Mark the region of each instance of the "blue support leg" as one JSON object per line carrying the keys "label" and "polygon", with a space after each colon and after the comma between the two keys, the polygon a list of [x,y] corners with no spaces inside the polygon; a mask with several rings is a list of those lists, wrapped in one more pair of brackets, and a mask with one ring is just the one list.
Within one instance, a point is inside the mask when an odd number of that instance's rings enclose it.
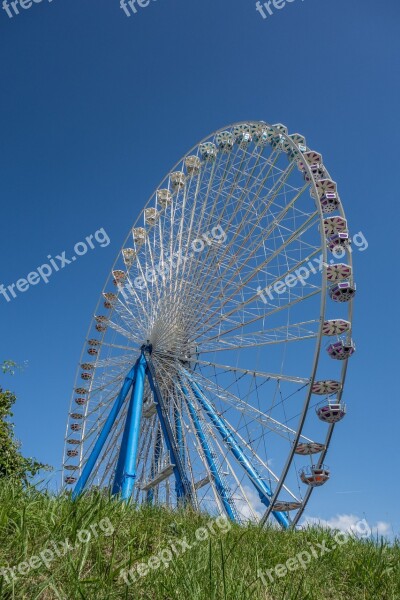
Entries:
{"label": "blue support leg", "polygon": [[182,428],[181,416],[177,406],[174,404],[174,417],[175,431],[177,442],[178,447],[181,459],[184,464],[185,461],[184,443]]}
{"label": "blue support leg", "polygon": [[[182,426],[181,416],[178,408],[174,402],[173,415],[174,413],[175,436],[177,445],[180,458],[183,465],[185,465],[185,456],[183,435]],[[176,481],[176,485],[175,487],[177,495],[181,494],[180,493],[180,489]],[[179,398],[174,401],[181,401],[181,399]]]}
{"label": "blue support leg", "polygon": [[[161,434],[161,430],[159,426],[157,429],[155,445],[153,458],[150,473],[150,479],[153,479],[156,471],[161,453],[161,440],[162,442]],[[147,502],[151,504],[153,501],[154,495],[154,491],[152,487],[147,493]]]}
{"label": "blue support leg", "polygon": [[132,411],[133,403],[131,398],[128,409],[121,444],[116,470],[115,472],[113,485],[112,490],[112,495],[116,495],[121,493],[123,478],[124,468],[125,464],[126,452],[129,430],[126,424],[131,422],[132,416]]}
{"label": "blue support leg", "polygon": [[[206,398],[201,391],[199,387],[195,382],[191,380],[189,374],[186,374],[189,380],[192,391],[202,407],[208,415],[210,419],[220,434],[224,442],[231,451],[239,463],[248,475],[250,480],[258,491],[261,501],[267,508],[270,504],[270,499],[273,494],[269,487],[263,480],[260,475],[247,458],[241,448],[235,440],[233,432],[223,419],[217,414],[213,406]],[[289,521],[283,512],[273,511],[272,514],[281,526],[285,528],[289,528]]]}
{"label": "blue support leg", "polygon": [[216,465],[209,445],[198,417],[197,411],[193,406],[188,395],[187,389],[182,385],[182,389],[186,397],[188,409],[198,437],[210,471],[216,486],[217,492],[221,500],[228,518],[234,521],[238,520],[234,513],[231,503],[228,491],[225,486],[220,476],[218,469]]}
{"label": "blue support leg", "polygon": [[151,359],[150,352],[145,352],[148,368],[148,378],[155,400],[157,413],[161,426],[164,438],[170,457],[171,462],[174,466],[173,469],[176,480],[176,486],[178,499],[181,498],[185,502],[193,502],[191,486],[186,474],[174,436],[167,409],[165,406],[164,401],[155,376],[155,370]]}
{"label": "blue support leg", "polygon": [[97,440],[87,461],[80,477],[73,491],[72,498],[75,499],[84,489],[93,469],[117,417],[135,379],[136,375],[136,364],[128,374],[119,393]]}
{"label": "blue support leg", "polygon": [[135,384],[131,399],[132,409],[130,412],[130,420],[126,422],[127,433],[122,483],[121,488],[121,496],[123,500],[129,500],[132,494],[136,477],[136,465],[137,461],[141,420],[143,404],[143,398],[146,364],[146,360],[142,352],[142,354],[138,361],[136,368],[137,368]]}

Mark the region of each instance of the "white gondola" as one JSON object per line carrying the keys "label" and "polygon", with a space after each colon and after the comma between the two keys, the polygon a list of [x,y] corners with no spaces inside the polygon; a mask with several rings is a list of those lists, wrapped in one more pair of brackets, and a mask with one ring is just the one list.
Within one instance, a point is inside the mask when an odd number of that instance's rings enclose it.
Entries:
{"label": "white gondola", "polygon": [[329,265],[327,268],[327,280],[330,282],[334,282],[342,280],[349,279],[352,275],[352,266],[342,263],[336,263],[338,264]]}
{"label": "white gondola", "polygon": [[301,442],[296,446],[295,453],[299,455],[306,456],[313,455],[321,452],[325,449],[325,445],[321,443],[311,442]]}
{"label": "white gondola", "polygon": [[116,286],[121,285],[125,280],[127,276],[126,272],[121,270],[115,270],[112,272],[113,278],[113,284]]}
{"label": "white gondola", "polygon": [[233,148],[235,141],[234,135],[229,132],[225,131],[221,132],[216,135],[216,142],[217,146],[220,151],[225,153],[230,152]]}
{"label": "white gondola", "polygon": [[145,242],[146,238],[146,232],[145,228],[141,227],[137,227],[132,229],[132,232],[133,240],[135,243],[136,247],[139,247]]}
{"label": "white gondola", "polygon": [[355,284],[350,281],[339,281],[333,285],[329,290],[329,295],[332,300],[336,302],[347,302],[351,300],[354,296],[356,292],[356,288]]}
{"label": "white gondola", "polygon": [[137,255],[136,251],[132,248],[125,248],[122,250],[122,254],[125,265],[128,269],[130,269],[134,263],[135,259]]}
{"label": "white gondola", "polygon": [[203,160],[207,162],[214,162],[216,159],[218,151],[216,145],[211,142],[207,142],[199,145],[199,150],[202,160]]}
{"label": "white gondola", "polygon": [[272,128],[276,130],[282,134],[286,135],[288,134],[288,130],[286,126],[280,123],[279,123],[272,125]]}
{"label": "white gondola", "polygon": [[340,335],[344,333],[349,331],[351,327],[351,323],[349,321],[342,319],[333,319],[324,321],[322,329],[323,335],[328,336]]}
{"label": "white gondola", "polygon": [[[117,300],[117,295],[113,293],[103,293],[104,301],[104,307],[107,309],[111,309]],[[92,352],[89,353],[91,354],[95,354],[98,352],[96,351]],[[95,349],[90,349],[93,350]]]}
{"label": "white gondola", "polygon": [[193,155],[186,157],[185,162],[186,169],[189,176],[192,177],[199,175],[201,167],[201,161],[199,157],[194,155]]}
{"label": "white gondola", "polygon": [[319,404],[316,408],[316,413],[319,419],[324,422],[331,424],[336,423],[340,421],[345,417],[346,413],[346,406],[344,403],[333,400],[328,400],[330,401]]}
{"label": "white gondola", "polygon": [[304,152],[301,159],[298,162],[298,168],[301,172],[306,173],[307,171],[307,167],[311,167],[318,168],[322,166],[322,155],[314,151],[310,150],[311,151]]}
{"label": "white gondola", "polygon": [[302,507],[302,503],[301,502],[291,501],[285,501],[277,500],[274,502],[273,509],[274,511],[283,512],[287,512],[291,511],[298,510]]}
{"label": "white gondola", "polygon": [[252,134],[255,145],[259,147],[265,147],[269,143],[272,138],[273,134],[273,130],[263,125],[259,125],[255,127]]}
{"label": "white gondola", "polygon": [[157,201],[160,205],[162,209],[165,209],[172,204],[173,194],[167,189],[160,189],[158,190],[157,191]]}
{"label": "white gondola", "polygon": [[325,235],[329,236],[337,233],[348,232],[347,224],[347,220],[339,216],[333,216],[331,217],[325,218],[323,223]]}
{"label": "white gondola", "polygon": [[312,393],[319,395],[328,395],[339,392],[341,390],[342,386],[341,382],[336,380],[321,380],[319,381],[315,381],[312,386]]}
{"label": "white gondola", "polygon": [[327,240],[327,245],[329,250],[334,254],[338,251],[343,249],[347,250],[349,248],[351,241],[348,232],[341,232],[331,235]]}
{"label": "white gondola", "polygon": [[329,345],[327,351],[330,357],[336,360],[345,360],[349,358],[354,354],[356,349],[353,341],[339,340],[339,341]]}
{"label": "white gondola", "polygon": [[75,392],[80,395],[85,395],[89,393],[89,390],[85,388],[79,387],[77,388],[75,388]]}
{"label": "white gondola", "polygon": [[248,124],[239,124],[233,128],[233,133],[235,141],[241,148],[246,148],[250,144],[252,140],[252,136],[250,132],[250,128]]}
{"label": "white gondola", "polygon": [[76,477],[68,476],[67,478],[66,476],[64,480],[66,484],[70,485],[74,484],[77,480],[77,478]]}
{"label": "white gondola", "polygon": [[177,171],[170,174],[170,178],[171,186],[174,192],[178,192],[184,189],[186,184],[186,177],[184,173],[180,171]]}
{"label": "white gondola", "polygon": [[145,223],[150,226],[154,226],[157,222],[159,218],[159,213],[156,208],[152,207],[145,209],[144,214]]}
{"label": "white gondola", "polygon": [[301,481],[305,484],[314,487],[318,487],[323,485],[329,480],[330,476],[330,472],[329,468],[325,465],[315,466],[317,465],[313,465],[301,469],[300,474]]}

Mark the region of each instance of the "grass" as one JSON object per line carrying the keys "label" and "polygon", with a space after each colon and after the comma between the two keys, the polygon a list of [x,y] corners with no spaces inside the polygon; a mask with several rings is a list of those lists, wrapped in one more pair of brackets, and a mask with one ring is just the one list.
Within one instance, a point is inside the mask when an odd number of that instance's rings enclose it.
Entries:
{"label": "grass", "polygon": [[[231,525],[188,510],[172,512],[162,508],[128,506],[95,492],[73,503],[67,495],[55,497],[33,489],[25,490],[3,481],[0,486],[0,567],[19,567],[23,573],[13,578],[8,570],[0,578],[0,598],[7,600],[104,600],[108,599],[195,600],[400,600],[400,542],[396,540],[390,544],[382,539],[349,539],[341,545],[335,544],[334,533],[321,528],[284,532],[274,528],[260,529],[254,526]],[[280,577],[273,571],[273,583],[265,572],[305,551],[313,552],[318,556],[311,558],[309,563]],[[131,569],[135,580],[121,577],[122,569]],[[73,548],[63,553],[61,544],[67,541]],[[263,585],[257,569],[262,569],[267,586]],[[43,552],[48,566],[39,557]],[[33,561],[33,567],[29,569],[28,561]],[[53,553],[54,559],[50,560],[49,550]],[[285,567],[277,568],[281,574]],[[92,538],[86,543],[89,532]]]}

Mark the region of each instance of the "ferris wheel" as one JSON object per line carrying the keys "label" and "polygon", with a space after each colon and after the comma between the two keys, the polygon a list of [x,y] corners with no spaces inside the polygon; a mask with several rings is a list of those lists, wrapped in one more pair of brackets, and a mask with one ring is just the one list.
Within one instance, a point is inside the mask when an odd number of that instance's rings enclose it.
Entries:
{"label": "ferris wheel", "polygon": [[348,360],[356,349],[351,336],[352,300],[356,290],[353,278],[350,235],[336,184],[331,178],[319,153],[309,149],[302,134],[289,134],[285,125],[253,121],[234,124],[213,133],[190,150],[171,170],[152,195],[123,244],[103,290],[83,348],[68,417],[63,464],[63,482],[75,497],[91,486],[109,488],[123,499],[175,507],[184,504],[211,514],[224,514],[236,522],[276,520],[283,528],[297,525],[313,490],[329,481],[331,471],[324,463],[334,428],[347,412],[342,396]]}

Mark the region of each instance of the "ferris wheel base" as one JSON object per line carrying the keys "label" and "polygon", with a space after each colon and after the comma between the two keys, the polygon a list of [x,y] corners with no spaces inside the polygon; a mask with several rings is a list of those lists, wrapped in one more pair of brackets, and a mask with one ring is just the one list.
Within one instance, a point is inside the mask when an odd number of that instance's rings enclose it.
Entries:
{"label": "ferris wheel base", "polygon": [[[157,383],[155,368],[151,359],[152,347],[144,345],[141,349],[141,354],[126,378],[112,409],[73,492],[73,499],[77,498],[84,490],[111,431],[132,388],[112,490],[112,494],[119,497],[126,502],[131,499],[137,477],[137,465],[140,431],[142,419],[147,418],[157,413],[170,462],[157,473],[153,473],[152,479],[140,487],[141,491],[147,492],[148,501],[153,502],[153,489],[163,481],[174,475],[176,483],[177,504],[188,504],[194,506],[192,490],[174,436],[162,395]],[[258,493],[261,501],[268,508],[272,494],[262,477],[251,464],[235,438],[235,434],[216,411],[196,382],[191,378],[189,373],[183,369],[188,389],[183,385],[187,403],[207,461],[209,470],[211,474],[195,484],[195,489],[199,489],[213,480],[226,515],[232,521],[241,522],[231,497],[229,489],[224,482],[215,463],[214,453],[210,450],[207,440],[192,403],[192,397],[200,405],[213,423],[232,454],[244,470]],[[284,529],[291,526],[286,513],[273,509],[272,514]],[[147,407],[144,403],[144,387],[147,376],[155,400]]]}

